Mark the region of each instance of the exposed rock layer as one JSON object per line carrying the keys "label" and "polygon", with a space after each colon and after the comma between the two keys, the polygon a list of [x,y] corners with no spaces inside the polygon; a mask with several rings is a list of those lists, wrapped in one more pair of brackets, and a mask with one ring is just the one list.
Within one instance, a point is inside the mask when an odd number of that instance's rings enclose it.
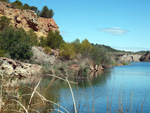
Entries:
{"label": "exposed rock layer", "polygon": [[36,64],[30,64],[17,61],[3,57],[0,57],[0,72],[4,73],[6,75],[11,76],[26,77],[33,75],[40,74],[42,71],[42,66],[40,66]]}
{"label": "exposed rock layer", "polygon": [[26,10],[16,9],[10,4],[2,2],[0,2],[0,17],[3,16],[5,16],[10,19],[11,23],[11,25],[15,27],[16,28],[21,28],[21,26],[24,30],[29,31],[31,29],[33,29],[38,36],[46,36],[49,31],[51,30],[55,31],[55,30],[59,31],[59,28],[55,22],[54,19],[42,18],[38,18],[37,14],[34,11],[30,10]]}

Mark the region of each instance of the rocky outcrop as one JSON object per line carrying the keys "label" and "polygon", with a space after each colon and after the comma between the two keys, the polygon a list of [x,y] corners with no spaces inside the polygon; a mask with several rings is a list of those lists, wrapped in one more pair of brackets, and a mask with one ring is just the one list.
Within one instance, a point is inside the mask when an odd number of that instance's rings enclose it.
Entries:
{"label": "rocky outcrop", "polygon": [[2,2],[0,2],[0,17],[3,16],[5,16],[10,19],[11,23],[11,25],[15,27],[16,28],[22,28],[26,31],[30,31],[28,30],[33,29],[38,36],[46,36],[49,31],[51,30],[55,31],[55,30],[59,31],[59,28],[53,19],[43,18],[38,18],[37,14],[34,11],[30,10],[26,10],[16,9],[10,4]]}
{"label": "rocky outcrop", "polygon": [[112,53],[111,56],[112,59],[116,61],[127,62],[139,62],[142,55],[140,54],[134,54],[130,53],[132,54],[128,53]]}
{"label": "rocky outcrop", "polygon": [[150,62],[150,53],[147,53],[143,55],[142,56],[140,59],[140,61],[145,62]]}
{"label": "rocky outcrop", "polygon": [[124,54],[124,55],[120,57],[120,61],[122,61],[129,62],[127,61],[134,62],[139,62],[141,57],[141,55],[128,54]]}
{"label": "rocky outcrop", "polygon": [[0,72],[4,73],[6,75],[11,76],[24,77],[28,77],[28,76],[40,74],[42,71],[42,67],[36,64],[30,64],[17,61],[14,61],[14,60],[3,57],[0,57]]}
{"label": "rocky outcrop", "polygon": [[102,71],[104,70],[103,66],[99,65],[101,66],[95,65],[91,66],[90,69],[91,73],[93,70],[93,72]]}
{"label": "rocky outcrop", "polygon": [[56,60],[56,58],[57,56],[56,57],[57,53],[56,50],[54,53],[54,50],[50,50],[53,52],[53,55],[49,55],[44,53],[43,50],[45,50],[41,47],[37,47],[33,46],[32,49],[33,54],[34,54],[32,58],[30,59],[33,61],[40,64],[46,64],[44,63],[50,64],[54,64]]}

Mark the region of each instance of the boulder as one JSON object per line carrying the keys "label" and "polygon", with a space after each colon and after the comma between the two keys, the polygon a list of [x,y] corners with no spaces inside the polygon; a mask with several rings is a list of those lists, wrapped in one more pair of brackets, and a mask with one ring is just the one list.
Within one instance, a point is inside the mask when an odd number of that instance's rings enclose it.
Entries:
{"label": "boulder", "polygon": [[30,59],[36,62],[37,63],[42,64],[46,63],[50,64],[54,64],[56,60],[56,57],[53,55],[49,55],[43,52],[43,48],[41,47],[34,47],[36,46],[32,47],[32,51],[34,55],[32,55],[34,56]]}
{"label": "boulder", "polygon": [[6,75],[10,76],[14,76],[27,77],[32,75],[36,75],[42,72],[42,67],[39,65],[35,64],[31,64],[25,63],[18,61],[14,61],[14,60],[3,57],[0,57],[0,69],[1,73],[3,71]]}

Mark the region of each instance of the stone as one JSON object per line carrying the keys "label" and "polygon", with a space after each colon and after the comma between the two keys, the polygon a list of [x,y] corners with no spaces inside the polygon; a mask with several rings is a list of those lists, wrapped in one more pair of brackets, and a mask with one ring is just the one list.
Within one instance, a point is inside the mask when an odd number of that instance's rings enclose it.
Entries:
{"label": "stone", "polygon": [[[31,64],[25,63],[18,61],[14,61],[14,60],[3,57],[0,57],[1,64],[0,67],[0,72],[4,72],[6,75],[11,76],[9,75],[14,76],[27,77],[32,75],[36,75],[37,73],[41,73],[42,71],[42,66],[35,64]],[[15,64],[15,69],[14,67]]]}
{"label": "stone", "polygon": [[12,66],[10,65],[2,64],[1,67],[2,70],[4,70],[4,73],[8,75],[11,75],[12,74],[14,70]]}
{"label": "stone", "polygon": [[46,54],[43,52],[43,48],[41,47],[37,47],[33,46],[32,49],[33,54],[34,54],[32,58],[30,59],[36,62],[37,63],[42,64],[46,63],[50,64],[54,64],[56,60],[56,57],[54,55],[50,55]]}

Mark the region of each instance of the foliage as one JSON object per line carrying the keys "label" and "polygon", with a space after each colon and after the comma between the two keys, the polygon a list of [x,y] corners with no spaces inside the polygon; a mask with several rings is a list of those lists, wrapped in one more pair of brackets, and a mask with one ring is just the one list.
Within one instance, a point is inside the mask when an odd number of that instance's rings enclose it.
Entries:
{"label": "foliage", "polygon": [[22,29],[20,29],[16,30],[11,27],[10,27],[6,29],[0,34],[0,41],[1,49],[5,50],[11,57],[11,58],[16,59],[29,59],[32,55],[31,48],[32,46],[29,35]]}
{"label": "foliage", "polygon": [[11,3],[15,8],[22,9],[26,9],[35,11],[38,15],[39,13],[39,11],[37,7],[33,6],[29,6],[28,4],[24,4],[23,6],[23,3],[21,1],[17,0],[15,1],[12,3]]}
{"label": "foliage", "polygon": [[21,1],[17,0],[12,3],[11,4],[16,8],[23,9],[23,3]]}
{"label": "foliage", "polygon": [[0,19],[0,31],[1,31],[9,26],[10,22],[10,21],[6,16],[2,16]]}
{"label": "foliage", "polygon": [[40,37],[40,40],[38,45],[44,47],[46,47],[46,43],[47,43],[45,38],[44,37]]}
{"label": "foliage", "polygon": [[106,54],[106,50],[104,48],[100,48],[96,46],[94,47],[93,45],[93,48],[91,52],[90,51],[90,55],[91,59],[95,62],[94,63],[99,65],[100,64],[104,65],[108,65],[112,63],[112,61],[108,54],[107,52]]}
{"label": "foliage", "polygon": [[60,35],[58,31],[53,32],[52,30],[48,33],[47,38],[47,44],[45,44],[53,49],[59,48],[62,43],[63,43],[63,39],[61,35]]}
{"label": "foliage", "polygon": [[54,14],[53,10],[51,9],[49,10],[47,6],[44,6],[40,14],[41,17],[48,18],[53,18]]}
{"label": "foliage", "polygon": [[4,57],[5,55],[5,51],[0,49],[0,57]]}
{"label": "foliage", "polygon": [[79,54],[80,52],[81,46],[80,41],[81,40],[77,39],[71,43],[74,47],[74,50],[76,54]]}
{"label": "foliage", "polygon": [[62,58],[68,59],[72,58],[76,55],[74,50],[74,46],[73,45],[68,43],[65,43],[61,45],[60,51],[60,55],[64,57]]}
{"label": "foliage", "polygon": [[0,1],[9,3],[11,1],[9,0],[0,0]]}
{"label": "foliage", "polygon": [[51,48],[49,47],[45,47],[44,49],[44,53],[49,54],[51,54]]}
{"label": "foliage", "polygon": [[32,45],[37,46],[38,44],[38,40],[37,36],[32,29],[28,31],[28,35],[30,36],[30,40],[32,44]]}
{"label": "foliage", "polygon": [[86,57],[88,57],[91,50],[92,50],[92,46],[88,40],[86,39],[82,41],[80,50],[82,55]]}

